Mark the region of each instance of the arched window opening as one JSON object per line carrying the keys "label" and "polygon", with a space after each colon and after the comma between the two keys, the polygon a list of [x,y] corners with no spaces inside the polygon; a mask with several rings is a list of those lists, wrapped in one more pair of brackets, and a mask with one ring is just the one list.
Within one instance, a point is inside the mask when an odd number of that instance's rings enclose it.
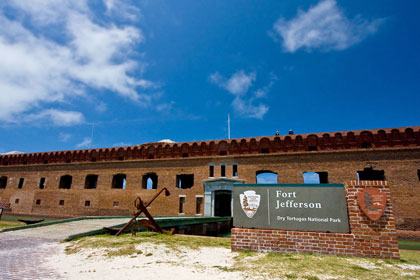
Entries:
{"label": "arched window opening", "polygon": [[87,175],[85,181],[85,189],[96,189],[97,187],[97,185],[98,175]]}
{"label": "arched window opening", "polygon": [[304,172],[303,174],[303,178],[304,184],[319,184],[320,182],[319,178],[319,174],[315,172]]}
{"label": "arched window opening", "polygon": [[278,182],[278,177],[277,173],[267,170],[261,170],[256,172],[256,180],[257,184],[277,184]]}
{"label": "arched window opening", "polygon": [[149,173],[144,175],[143,174],[142,183],[142,188],[145,189],[157,189],[158,181],[158,176],[154,173]]}
{"label": "arched window opening", "polygon": [[72,176],[68,175],[63,175],[65,176],[61,176],[59,184],[59,189],[69,189],[71,188],[72,180]]}
{"label": "arched window opening", "polygon": [[112,184],[112,188],[115,189],[125,189],[126,187],[126,175],[124,174],[117,174],[113,176]]}
{"label": "arched window opening", "polygon": [[179,174],[181,175],[176,175],[177,184],[177,188],[184,189],[188,189],[194,186],[194,175],[192,174]]}
{"label": "arched window opening", "polygon": [[328,172],[304,172],[303,175],[304,184],[327,184],[328,182]]}
{"label": "arched window opening", "polygon": [[7,185],[7,180],[9,179],[5,176],[1,176],[3,177],[0,177],[0,189],[5,189]]}
{"label": "arched window opening", "polygon": [[371,167],[369,168],[364,168],[364,170],[362,171],[357,171],[357,174],[358,180],[374,180],[383,181],[387,179],[385,179],[384,170],[375,170]]}
{"label": "arched window opening", "polygon": [[320,185],[321,184],[327,184],[329,183],[328,178],[328,172],[317,172],[319,176]]}

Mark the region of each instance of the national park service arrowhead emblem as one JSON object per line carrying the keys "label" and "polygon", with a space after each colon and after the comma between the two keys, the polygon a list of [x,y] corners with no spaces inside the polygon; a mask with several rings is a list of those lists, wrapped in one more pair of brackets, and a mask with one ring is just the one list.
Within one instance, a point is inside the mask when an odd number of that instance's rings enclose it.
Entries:
{"label": "national park service arrowhead emblem", "polygon": [[248,218],[252,218],[255,214],[256,213],[260,203],[261,196],[254,191],[252,190],[248,190],[238,196],[240,196],[240,200],[241,206]]}
{"label": "national park service arrowhead emblem", "polygon": [[379,189],[375,188],[367,188],[357,193],[357,198],[358,204],[363,213],[372,221],[376,221],[380,219],[384,212],[386,207],[386,194],[382,193]]}

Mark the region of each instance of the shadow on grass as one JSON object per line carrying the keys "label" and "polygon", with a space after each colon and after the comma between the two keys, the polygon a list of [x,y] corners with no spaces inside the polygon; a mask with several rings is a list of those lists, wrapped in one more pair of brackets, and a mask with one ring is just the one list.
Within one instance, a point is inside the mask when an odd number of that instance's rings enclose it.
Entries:
{"label": "shadow on grass", "polygon": [[420,241],[416,240],[400,240],[398,241],[399,245],[399,249],[409,250],[413,250],[420,251]]}

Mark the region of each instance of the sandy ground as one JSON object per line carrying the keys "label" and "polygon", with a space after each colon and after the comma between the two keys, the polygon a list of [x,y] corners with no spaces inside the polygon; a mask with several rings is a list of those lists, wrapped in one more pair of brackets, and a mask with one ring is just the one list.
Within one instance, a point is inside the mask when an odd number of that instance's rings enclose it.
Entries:
{"label": "sandy ground", "polygon": [[61,275],[63,279],[109,279],[116,280],[131,279],[168,279],[248,279],[239,272],[235,272],[225,271],[233,266],[234,262],[233,258],[238,255],[225,248],[201,248],[200,250],[182,249],[179,251],[172,251],[165,246],[149,243],[141,243],[135,248],[143,253],[129,256],[124,256],[108,257],[103,250],[86,249],[75,254],[65,255],[64,250],[67,244],[58,244],[62,247],[59,254],[50,257],[45,261],[43,265],[53,269]]}
{"label": "sandy ground", "polygon": [[[136,250],[142,253],[125,256],[107,256],[107,250],[113,249],[85,249],[73,254],[67,255],[64,250],[69,243],[44,244],[41,250],[46,249],[50,246],[54,246],[54,254],[45,259],[41,269],[53,271],[55,275],[60,275],[60,277],[55,276],[42,278],[43,279],[110,279],[114,280],[137,279],[153,279],[158,280],[171,279],[213,279],[233,279],[237,280],[244,279],[270,279],[263,273],[246,271],[248,272],[231,271],[235,263],[235,258],[238,254],[226,248],[215,248],[203,247],[198,250],[180,248],[175,251],[161,244],[148,243],[144,242],[136,245]],[[415,278],[420,269],[420,265],[414,265],[402,264],[384,264],[384,266],[397,267],[401,277]],[[374,271],[378,269],[373,261],[348,258],[347,262]],[[279,273],[284,276],[276,279],[287,279],[288,272],[286,267],[282,269],[279,266]],[[317,275],[318,279],[338,279],[336,277],[325,274]],[[262,255],[258,255],[247,257],[247,263],[257,259]],[[307,279],[306,275],[300,275],[304,278],[297,277],[297,279]],[[356,274],[354,279],[358,278]]]}

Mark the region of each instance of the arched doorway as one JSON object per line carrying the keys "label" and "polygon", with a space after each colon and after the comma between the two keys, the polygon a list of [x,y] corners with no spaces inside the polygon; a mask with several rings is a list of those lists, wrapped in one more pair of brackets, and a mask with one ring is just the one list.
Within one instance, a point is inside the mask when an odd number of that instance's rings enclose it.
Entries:
{"label": "arched doorway", "polygon": [[233,204],[232,199],[232,192],[234,184],[243,184],[244,182],[238,179],[222,178],[203,180],[204,192],[204,216],[232,216],[232,208]]}
{"label": "arched doorway", "polygon": [[215,201],[214,216],[231,216],[231,208],[232,192],[227,190],[220,190],[214,192]]}

